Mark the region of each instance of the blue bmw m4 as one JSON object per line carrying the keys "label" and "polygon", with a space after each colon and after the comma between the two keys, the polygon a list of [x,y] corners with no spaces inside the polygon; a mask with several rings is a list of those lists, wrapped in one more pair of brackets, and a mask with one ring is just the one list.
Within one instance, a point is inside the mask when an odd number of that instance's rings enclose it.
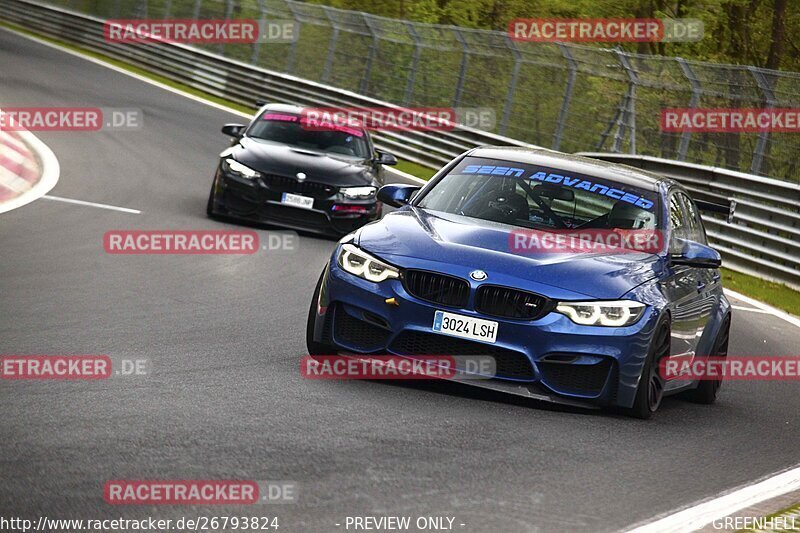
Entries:
{"label": "blue bmw m4", "polygon": [[[308,312],[307,339],[309,355],[348,354],[491,356],[496,364],[491,379],[455,379],[474,385],[537,399],[587,407],[617,406],[640,418],[650,418],[665,396],[680,393],[697,403],[714,403],[721,380],[666,379],[660,369],[665,357],[688,361],[705,356],[726,357],[732,309],[720,286],[720,255],[708,245],[699,209],[721,210],[722,206],[693,200],[684,187],[669,178],[630,167],[544,150],[501,147],[481,147],[468,151],[447,164],[424,187],[388,184],[379,190],[379,200],[399,209],[341,239],[320,277]],[[646,246],[624,247],[625,238],[639,232],[657,237]],[[594,236],[576,246],[558,246],[577,234]]]}

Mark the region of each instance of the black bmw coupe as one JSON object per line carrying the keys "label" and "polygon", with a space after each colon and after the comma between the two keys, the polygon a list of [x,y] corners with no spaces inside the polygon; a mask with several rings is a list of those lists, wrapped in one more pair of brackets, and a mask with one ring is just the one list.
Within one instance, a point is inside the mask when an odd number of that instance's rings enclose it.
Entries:
{"label": "black bmw coupe", "polygon": [[298,230],[340,236],[380,217],[381,205],[377,199],[377,190],[384,182],[384,166],[398,163],[392,154],[375,148],[368,131],[362,128],[320,124],[310,127],[305,122],[304,107],[280,104],[262,105],[250,125],[226,124],[221,131],[234,138],[233,144],[221,153],[207,205],[208,216],[276,225]]}

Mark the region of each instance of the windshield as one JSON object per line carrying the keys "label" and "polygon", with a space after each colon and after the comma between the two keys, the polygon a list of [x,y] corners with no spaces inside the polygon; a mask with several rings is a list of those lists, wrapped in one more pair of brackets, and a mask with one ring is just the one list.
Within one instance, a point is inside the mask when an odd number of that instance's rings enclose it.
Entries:
{"label": "windshield", "polygon": [[658,196],[656,192],[595,177],[580,175],[555,169],[504,161],[468,157],[439,181],[416,205],[423,208],[534,229],[571,229],[576,228],[617,229],[656,229],[658,222]]}
{"label": "windshield", "polygon": [[354,128],[343,128],[332,125],[323,127],[318,124],[310,125],[303,121],[300,116],[290,114],[265,112],[259,119],[255,121],[248,131],[248,136],[252,138],[327,153],[369,159],[370,155],[364,131]]}

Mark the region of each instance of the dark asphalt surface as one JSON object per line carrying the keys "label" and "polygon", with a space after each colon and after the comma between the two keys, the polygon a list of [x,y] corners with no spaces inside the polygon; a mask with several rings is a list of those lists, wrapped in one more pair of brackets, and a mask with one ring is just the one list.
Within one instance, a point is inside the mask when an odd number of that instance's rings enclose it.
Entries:
{"label": "dark asphalt surface", "polygon": [[[102,235],[110,229],[236,229],[205,217],[204,210],[217,155],[227,145],[219,125],[241,119],[0,29],[0,105],[138,107],[146,113],[142,131],[39,134],[61,160],[61,178],[52,195],[142,210],[138,215],[41,200],[0,217],[0,354],[107,354],[115,358],[148,359],[151,374],[90,382],[0,382],[0,516],[65,518],[170,517],[206,515],[279,516],[282,532],[337,531],[347,515],[454,516],[458,532],[614,531],[800,463],[797,444],[800,398],[796,384],[773,382],[727,382],[717,405],[706,407],[670,398],[653,420],[645,422],[613,414],[568,410],[443,383],[421,385],[303,380],[299,373],[308,305],[317,278],[335,242],[303,236],[294,255],[212,256],[113,256],[103,252]],[[218,479],[295,480],[301,489],[298,504],[230,507],[112,506],[103,501],[103,485],[109,479]],[[737,311],[733,323],[731,355],[787,355],[800,351],[800,329],[767,314]]]}

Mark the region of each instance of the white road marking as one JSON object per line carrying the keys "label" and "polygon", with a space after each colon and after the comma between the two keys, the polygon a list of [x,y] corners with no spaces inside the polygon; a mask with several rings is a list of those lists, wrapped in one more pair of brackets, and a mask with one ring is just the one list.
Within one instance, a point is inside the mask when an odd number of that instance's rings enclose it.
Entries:
{"label": "white road marking", "polygon": [[749,297],[728,289],[724,289],[725,293],[732,297],[772,315],[800,328],[800,318],[794,316],[764,303]]}
{"label": "white road marking", "polygon": [[672,330],[671,335],[672,337],[685,340],[694,340],[698,337],[698,333],[680,333]]}
{"label": "white road marking", "polygon": [[653,522],[630,529],[627,533],[680,533],[697,530],[719,519],[751,506],[796,490],[800,489],[800,467],[796,467],[790,470],[774,475],[754,484],[741,488],[691,507],[666,516]]}
{"label": "white road marking", "polygon": [[765,310],[756,308],[740,306],[736,305],[731,305],[732,308],[738,310],[762,314],[767,314],[771,315],[773,314],[769,311]]}
{"label": "white road marking", "polygon": [[134,214],[141,214],[140,210],[133,209],[105,204],[84,201],[54,196],[46,195],[41,198],[48,200],[57,201],[73,204],[111,210]]}
{"label": "white road marking", "polygon": [[[631,529],[627,533],[680,533],[697,530],[717,520],[754,505],[796,490],[800,489],[800,466],[790,470],[774,475],[763,480],[658,519],[652,522]],[[744,306],[732,305],[737,310],[767,314],[777,317],[800,328],[800,319],[759,301],[725,288],[725,294],[754,307],[750,308]]]}

